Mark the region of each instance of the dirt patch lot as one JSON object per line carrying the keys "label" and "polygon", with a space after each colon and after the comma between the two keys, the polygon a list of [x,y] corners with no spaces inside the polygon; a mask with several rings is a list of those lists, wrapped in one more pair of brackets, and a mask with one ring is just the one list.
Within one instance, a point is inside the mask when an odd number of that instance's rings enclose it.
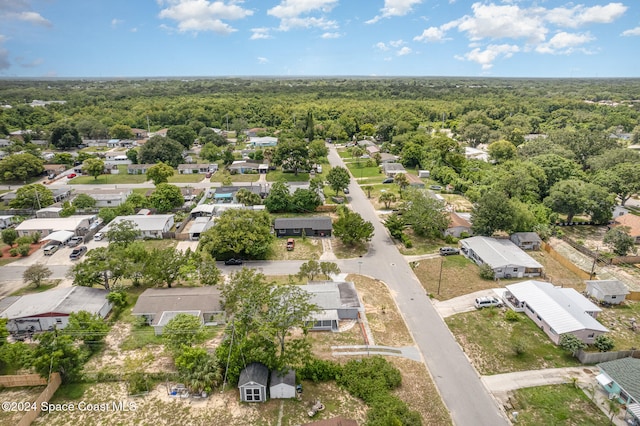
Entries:
{"label": "dirt patch lot", "polygon": [[269,260],[318,260],[322,252],[322,242],[317,238],[294,238],[295,242],[295,248],[289,252],[286,248],[287,238],[276,238],[270,246],[267,258]]}
{"label": "dirt patch lot", "polygon": [[498,309],[492,308],[473,312],[458,314],[444,320],[476,368],[482,375],[486,375],[538,369],[576,366],[581,365],[577,360],[552,343],[546,335],[527,317],[523,313],[518,314],[518,321],[508,322],[504,316],[507,308]]}
{"label": "dirt patch lot", "polygon": [[552,258],[549,254],[543,251],[529,251],[528,254],[541,264],[543,265],[545,275],[544,280],[552,282],[556,286],[568,287],[573,288],[580,292],[584,291],[586,286],[583,280],[577,275],[566,268],[556,260]]}
{"label": "dirt patch lot", "polygon": [[614,339],[615,345],[614,350],[628,350],[632,348],[640,348],[640,323],[636,327],[636,331],[632,331],[630,325],[632,320],[640,321],[640,301],[625,301],[623,305],[607,308],[603,308],[602,312],[598,314],[598,320],[605,326],[610,329],[609,335]]}
{"label": "dirt patch lot", "polygon": [[[5,388],[0,391],[0,398],[2,402],[33,403],[46,387],[42,386],[35,386],[33,387],[27,387]],[[16,410],[7,410],[3,408],[0,412],[0,424],[7,425],[14,425],[18,423],[28,409],[18,410],[16,405]]]}

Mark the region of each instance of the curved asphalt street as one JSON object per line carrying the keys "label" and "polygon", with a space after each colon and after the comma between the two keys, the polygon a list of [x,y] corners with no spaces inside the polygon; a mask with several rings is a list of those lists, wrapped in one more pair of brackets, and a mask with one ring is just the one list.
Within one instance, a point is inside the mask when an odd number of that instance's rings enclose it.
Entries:
{"label": "curved asphalt street", "polygon": [[[509,424],[477,373],[441,318],[437,313],[426,293],[406,261],[396,248],[382,223],[377,216],[374,209],[357,183],[353,179],[349,187],[351,208],[374,225],[375,233],[371,243],[369,252],[359,261],[358,266],[363,274],[374,277],[386,283],[419,349],[441,395],[455,425],[505,425]],[[342,159],[338,155],[335,147],[331,146],[328,160],[332,166],[344,166]]]}

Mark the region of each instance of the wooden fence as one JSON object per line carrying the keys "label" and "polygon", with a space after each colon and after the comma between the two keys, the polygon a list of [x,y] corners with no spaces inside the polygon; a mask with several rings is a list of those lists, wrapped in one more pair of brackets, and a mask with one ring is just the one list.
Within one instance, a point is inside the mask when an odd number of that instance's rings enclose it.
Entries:
{"label": "wooden fence", "polygon": [[36,410],[32,411],[28,411],[22,418],[18,424],[18,426],[29,426],[37,418],[40,413],[42,404],[44,402],[48,402],[57,390],[61,384],[61,378],[59,373],[56,372],[51,374],[49,382],[47,386],[35,401],[36,406]]}
{"label": "wooden fence", "polygon": [[590,275],[588,272],[584,271],[572,262],[563,256],[554,249],[550,245],[545,242],[542,242],[542,249],[550,255],[553,259],[557,261],[561,264],[566,268],[574,273],[579,277],[586,280],[590,279]]}
{"label": "wooden fence", "polygon": [[629,357],[640,358],[640,350],[617,351],[611,352],[586,352],[580,349],[575,355],[582,364],[595,364],[619,359]]}
{"label": "wooden fence", "polygon": [[4,375],[0,376],[0,386],[5,387],[12,387],[35,386],[42,386],[47,385],[47,380],[38,374],[26,374],[24,375]]}

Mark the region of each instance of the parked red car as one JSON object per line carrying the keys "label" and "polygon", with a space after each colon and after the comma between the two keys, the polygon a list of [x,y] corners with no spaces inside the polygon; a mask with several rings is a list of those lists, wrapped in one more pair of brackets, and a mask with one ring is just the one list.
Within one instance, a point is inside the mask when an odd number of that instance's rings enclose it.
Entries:
{"label": "parked red car", "polygon": [[75,178],[77,175],[75,173],[71,173],[67,175],[67,178],[70,179]]}

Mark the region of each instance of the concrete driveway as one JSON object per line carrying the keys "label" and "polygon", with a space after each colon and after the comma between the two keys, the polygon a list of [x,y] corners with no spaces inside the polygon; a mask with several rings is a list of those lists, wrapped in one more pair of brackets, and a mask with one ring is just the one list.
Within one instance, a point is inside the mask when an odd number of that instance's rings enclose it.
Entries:
{"label": "concrete driveway", "polygon": [[499,293],[492,289],[487,290],[483,290],[443,301],[432,300],[433,306],[443,319],[456,314],[464,312],[469,312],[475,310],[474,302],[477,297],[488,296],[498,297]]}

